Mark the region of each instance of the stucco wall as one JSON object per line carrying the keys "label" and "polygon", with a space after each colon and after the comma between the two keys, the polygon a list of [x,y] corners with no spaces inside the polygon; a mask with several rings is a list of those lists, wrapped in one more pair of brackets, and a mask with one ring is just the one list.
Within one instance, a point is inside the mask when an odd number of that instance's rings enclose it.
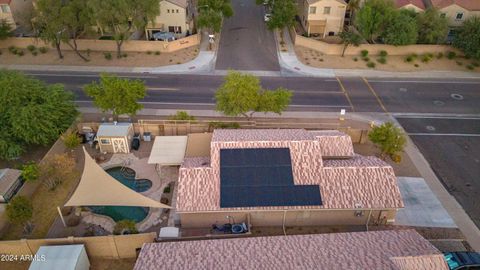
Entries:
{"label": "stucco wall", "polygon": [[[470,17],[475,16],[473,15],[480,16],[480,11],[471,11],[467,10],[464,8],[454,4],[446,7],[439,10],[441,14],[442,13],[445,13],[447,18],[448,18],[448,25],[451,27],[458,27],[462,25],[462,23]],[[456,20],[456,17],[457,13],[464,13],[464,14],[461,20]]]}
{"label": "stucco wall", "polygon": [[[346,5],[342,4],[335,0],[329,0],[319,1],[313,4],[309,5],[306,0],[299,3],[299,16],[302,22],[302,24],[306,29],[308,20],[326,20],[325,35],[327,35],[331,31],[337,35],[341,30],[343,26],[346,9]],[[309,14],[309,7],[316,7],[316,14]],[[330,14],[324,14],[324,7],[330,7]]]}
{"label": "stucco wall", "polygon": [[[160,15],[156,17],[155,21],[155,25],[163,25],[163,30],[168,31],[168,26],[180,26],[183,34],[185,34],[189,27],[186,21],[186,9],[173,4],[164,0],[159,2],[160,8]],[[178,14],[177,12],[178,9]]]}
{"label": "stucco wall", "polygon": [[[181,39],[169,42],[157,41],[153,41],[133,40],[125,41],[121,49],[126,52],[144,52],[148,51],[173,52],[182,49],[198,45],[200,41],[200,36],[196,34]],[[81,39],[77,41],[79,50],[85,50],[89,49],[93,51],[116,51],[116,43],[112,40],[99,40]],[[14,46],[22,48],[26,48],[28,45],[43,46],[53,48],[48,44],[40,40],[32,38],[9,38],[0,42],[0,48],[7,48],[10,46]],[[68,51],[72,50],[68,45],[62,44],[61,48]]]}

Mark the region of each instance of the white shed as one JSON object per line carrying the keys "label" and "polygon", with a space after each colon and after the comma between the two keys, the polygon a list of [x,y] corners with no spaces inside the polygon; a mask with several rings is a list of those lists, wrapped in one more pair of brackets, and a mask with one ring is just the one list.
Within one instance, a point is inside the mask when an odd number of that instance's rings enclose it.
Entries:
{"label": "white shed", "polygon": [[47,246],[41,246],[35,255],[29,268],[29,270],[87,270],[90,268],[90,264],[85,248],[83,244],[77,245],[69,245]]}
{"label": "white shed", "polygon": [[130,145],[133,138],[134,133],[134,129],[132,123],[119,123],[115,122],[113,123],[102,123],[99,127],[97,134],[98,144],[101,152],[116,153],[130,153]]}

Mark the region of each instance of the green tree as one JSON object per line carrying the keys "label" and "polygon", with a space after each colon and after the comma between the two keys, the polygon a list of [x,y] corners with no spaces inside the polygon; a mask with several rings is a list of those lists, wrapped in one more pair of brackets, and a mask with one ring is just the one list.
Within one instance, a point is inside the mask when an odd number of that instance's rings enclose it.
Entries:
{"label": "green tree", "polygon": [[25,181],[30,182],[36,181],[39,177],[39,166],[35,162],[31,162],[24,165],[23,164],[21,176]]}
{"label": "green tree", "polygon": [[379,126],[375,126],[369,133],[368,136],[370,140],[380,148],[381,152],[381,157],[384,159],[386,155],[387,155],[393,158],[399,153],[397,152],[402,152],[405,146],[406,142],[406,137],[404,133],[400,128],[395,126],[392,122],[387,122]]}
{"label": "green tree", "polygon": [[16,196],[8,203],[6,207],[6,211],[7,217],[10,222],[14,224],[21,225],[24,227],[24,231],[28,231],[31,224],[30,222],[32,218],[33,214],[33,206],[31,202],[27,197],[23,196]]}
{"label": "green tree", "polygon": [[361,5],[361,4],[360,0],[350,0],[347,5],[347,11],[348,11],[350,16],[350,20],[354,20],[355,13],[360,9]]}
{"label": "green tree", "polygon": [[395,10],[394,6],[392,1],[388,0],[367,0],[364,4],[362,8],[357,12],[354,23],[356,27],[364,38],[368,40],[372,43],[374,43],[378,36],[382,34],[386,26],[389,21]]}
{"label": "green tree", "polygon": [[93,98],[95,106],[99,108],[104,112],[111,111],[114,117],[118,117],[121,114],[126,114],[135,115],[137,111],[143,108],[142,104],[138,103],[138,100],[143,99],[146,94],[146,90],[145,83],[140,80],[132,80],[119,78],[115,76],[106,74],[102,74],[100,78],[100,82],[95,81],[90,84],[85,86],[85,91],[88,97]]}
{"label": "green tree", "polygon": [[113,233],[117,235],[126,234],[137,234],[138,232],[135,225],[135,221],[131,220],[119,220],[115,225]]}
{"label": "green tree", "polygon": [[85,6],[85,0],[70,0],[68,1],[64,1],[64,6],[63,6],[59,15],[60,18],[65,30],[66,35],[61,35],[62,41],[75,51],[78,56],[85,61],[89,61],[84,55],[79,52],[77,42],[78,38],[86,33],[91,29],[93,20],[91,16],[92,12],[89,8]]}
{"label": "green tree", "polygon": [[339,34],[340,37],[344,46],[342,52],[342,57],[344,57],[345,52],[348,46],[350,45],[359,46],[360,43],[362,39],[361,36],[351,31],[344,31]]}
{"label": "green tree", "polygon": [[19,72],[12,71],[0,70],[0,155],[0,159],[11,159],[19,156],[24,150],[27,145],[47,145],[53,141],[71,125],[77,114],[76,108],[74,102],[74,95],[70,92],[65,91],[64,86],[59,84],[48,85],[38,80],[26,76]]}
{"label": "green tree", "polygon": [[235,116],[242,115],[249,119],[252,117],[255,112],[273,112],[279,114],[287,108],[291,100],[292,92],[283,88],[279,88],[273,91],[262,89],[259,79],[252,75],[246,74],[242,74],[238,72],[230,71],[226,77],[224,83],[220,86],[215,95],[217,112],[219,111],[228,116]]}
{"label": "green tree", "polygon": [[423,12],[422,12],[417,15],[418,35],[418,43],[425,44],[436,44],[440,42],[446,38],[448,31],[448,22],[446,18],[441,16],[440,12],[436,9],[432,8],[429,8]]}
{"label": "green tree", "polygon": [[4,40],[12,35],[12,27],[10,23],[5,19],[1,19],[0,22],[0,40]]}
{"label": "green tree", "polygon": [[297,8],[295,0],[274,0],[272,10],[272,15],[270,19],[267,23],[267,25],[270,30],[276,30],[274,29],[280,30],[280,35],[282,43],[284,40],[284,33],[283,29],[286,27],[292,27],[295,23],[295,17],[297,13]]}
{"label": "green tree", "polygon": [[385,28],[383,35],[384,41],[387,44],[396,45],[394,46],[404,45],[415,44],[417,40],[418,34],[417,25],[415,17],[415,12],[411,13],[411,11],[404,9],[399,11],[395,11],[391,17],[389,22]]}
{"label": "green tree", "polygon": [[36,3],[36,12],[34,20],[34,26],[37,32],[40,39],[50,44],[56,48],[59,59],[63,59],[63,55],[60,47],[62,40],[68,39],[69,37],[64,24],[60,15],[64,6],[64,2],[56,0],[38,0]]}
{"label": "green tree", "polygon": [[221,32],[220,31],[223,19],[233,16],[233,9],[230,0],[199,0],[198,5],[199,15],[197,21],[199,28],[206,28],[215,33]]}
{"label": "green tree", "polygon": [[468,18],[456,32],[453,44],[455,47],[463,51],[465,55],[473,58],[480,59],[480,17],[476,16]]}
{"label": "green tree", "polygon": [[92,14],[100,28],[107,31],[111,32],[114,40],[116,41],[117,58],[122,58],[121,49],[125,40],[127,40],[135,29],[143,29],[148,22],[153,20],[160,13],[158,1],[146,0],[89,0],[87,5],[92,10]]}
{"label": "green tree", "polygon": [[82,141],[81,137],[79,136],[74,132],[68,132],[70,133],[64,134],[61,137],[63,141],[66,148],[70,150],[71,150],[79,146]]}

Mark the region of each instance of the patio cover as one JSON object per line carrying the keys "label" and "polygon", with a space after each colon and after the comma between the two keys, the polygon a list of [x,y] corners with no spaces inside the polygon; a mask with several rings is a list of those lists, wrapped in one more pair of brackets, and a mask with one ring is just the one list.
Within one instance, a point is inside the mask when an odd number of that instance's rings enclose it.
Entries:
{"label": "patio cover", "polygon": [[134,206],[160,208],[171,208],[170,206],[163,204],[145,196],[127,187],[115,179],[102,169],[90,156],[84,148],[85,162],[83,173],[80,182],[72,196],[70,198],[65,204],[65,206]]}
{"label": "patio cover", "polygon": [[148,162],[150,164],[156,164],[168,166],[179,165],[182,163],[184,158],[187,144],[187,136],[156,136],[150,155]]}

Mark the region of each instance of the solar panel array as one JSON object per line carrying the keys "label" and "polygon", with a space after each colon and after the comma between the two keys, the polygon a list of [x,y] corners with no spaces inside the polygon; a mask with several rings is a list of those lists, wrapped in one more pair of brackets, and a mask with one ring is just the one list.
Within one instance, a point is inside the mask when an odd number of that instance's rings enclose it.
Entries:
{"label": "solar panel array", "polygon": [[247,148],[243,149],[220,149],[220,169],[221,189],[220,206],[224,208],[247,207],[272,206],[299,206],[320,205],[322,204],[318,185],[295,185],[293,179],[292,166],[289,148]]}

